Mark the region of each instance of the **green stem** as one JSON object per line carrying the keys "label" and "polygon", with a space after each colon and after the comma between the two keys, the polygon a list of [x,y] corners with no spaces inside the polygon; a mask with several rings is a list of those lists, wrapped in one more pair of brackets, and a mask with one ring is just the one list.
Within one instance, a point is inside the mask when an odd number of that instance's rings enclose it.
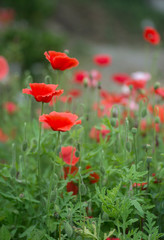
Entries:
{"label": "green stem", "polygon": [[[55,160],[54,158],[53,166],[53,170],[51,176],[49,187],[48,191],[48,195],[47,208],[47,216],[49,220],[50,206],[50,202],[51,194],[52,190],[53,180],[55,169]],[[56,154],[57,150],[60,140],[60,132],[59,130],[56,144],[55,151],[55,157],[56,159]]]}
{"label": "green stem", "polygon": [[138,159],[137,149],[136,142],[136,136],[134,135],[133,137],[134,143],[135,157],[136,158],[135,161],[136,170],[137,172]]}
{"label": "green stem", "polygon": [[[39,124],[39,130],[38,145],[38,152],[39,156],[38,161],[38,182],[40,182],[40,176],[41,172],[40,169],[41,171],[40,166],[40,162],[41,158],[40,154],[40,150],[41,136],[41,121]],[[43,108],[44,104],[42,101],[41,116],[43,113]]]}

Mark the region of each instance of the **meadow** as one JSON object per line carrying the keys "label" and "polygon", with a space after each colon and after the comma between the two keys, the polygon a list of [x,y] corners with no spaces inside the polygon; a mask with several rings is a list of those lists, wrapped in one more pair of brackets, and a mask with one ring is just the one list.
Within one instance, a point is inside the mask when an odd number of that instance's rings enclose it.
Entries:
{"label": "meadow", "polygon": [[110,55],[102,53],[93,56],[90,61],[94,63],[95,68],[88,71],[80,68],[80,59],[70,55],[69,50],[60,52],[53,49],[43,52],[45,59],[41,66],[41,73],[37,79],[27,70],[20,75],[11,74],[9,62],[4,57],[0,55],[0,114],[0,205],[0,240],[62,240],[66,239],[77,240],[85,240],[89,239],[100,240],[154,240],[163,239],[164,235],[164,96],[164,88],[160,82],[157,60],[162,40],[157,30],[151,27],[145,27],[143,34],[143,43],[146,42],[148,48],[153,48],[154,54],[151,72],[135,72],[131,73],[119,72],[109,76],[109,89],[111,80],[117,85],[118,92],[109,91],[102,88],[103,70],[110,67],[113,63]]}

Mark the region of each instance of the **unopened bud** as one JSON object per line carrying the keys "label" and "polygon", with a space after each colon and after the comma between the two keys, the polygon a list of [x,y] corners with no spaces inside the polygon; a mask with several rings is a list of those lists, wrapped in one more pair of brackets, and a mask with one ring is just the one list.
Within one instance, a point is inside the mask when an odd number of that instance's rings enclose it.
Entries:
{"label": "unopened bud", "polygon": [[70,238],[72,236],[73,232],[73,230],[70,224],[68,223],[70,222],[66,222],[64,226],[65,231],[68,237]]}
{"label": "unopened bud", "polygon": [[22,145],[22,151],[26,151],[28,146],[27,141],[24,141]]}
{"label": "unopened bud", "polygon": [[155,117],[155,123],[160,123],[160,119],[157,115],[157,117]]}
{"label": "unopened bud", "polygon": [[114,118],[112,118],[111,121],[110,121],[112,126],[115,127],[116,125],[116,119]]}
{"label": "unopened bud", "polygon": [[154,89],[157,90],[160,86],[160,82],[156,82],[154,85]]}
{"label": "unopened bud", "polygon": [[79,157],[79,151],[76,150],[75,155],[77,157]]}
{"label": "unopened bud", "polygon": [[152,157],[147,157],[147,162],[149,165],[152,161]]}
{"label": "unopened bud", "polygon": [[84,79],[83,83],[85,88],[89,87],[88,86],[88,78],[84,78]]}
{"label": "unopened bud", "polygon": [[136,135],[135,134],[137,133],[137,129],[136,128],[132,128],[132,134]]}

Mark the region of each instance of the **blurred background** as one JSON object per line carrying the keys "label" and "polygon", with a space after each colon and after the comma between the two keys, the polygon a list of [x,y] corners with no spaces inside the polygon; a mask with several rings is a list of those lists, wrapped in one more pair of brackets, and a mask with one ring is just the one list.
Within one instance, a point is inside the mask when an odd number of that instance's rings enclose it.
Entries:
{"label": "blurred background", "polygon": [[[9,62],[11,67],[11,71],[21,72],[28,69],[32,72],[36,72],[41,70],[43,65],[49,65],[45,59],[43,53],[48,50],[63,51],[68,48],[70,55],[78,58],[80,62],[79,69],[84,69],[88,70],[94,67],[92,60],[92,56],[97,53],[106,53],[111,55],[113,59],[113,63],[110,68],[111,73],[118,72],[150,71],[151,62],[154,52],[154,47],[148,45],[143,39],[143,29],[146,25],[155,27],[163,39],[164,35],[163,25],[164,21],[164,0],[71,0],[33,0],[29,1],[23,0],[1,0],[0,7],[0,55],[3,55]],[[162,48],[162,44],[160,44],[160,53],[158,59],[159,67],[162,77],[163,69],[164,56]],[[147,53],[148,48],[149,56]]]}

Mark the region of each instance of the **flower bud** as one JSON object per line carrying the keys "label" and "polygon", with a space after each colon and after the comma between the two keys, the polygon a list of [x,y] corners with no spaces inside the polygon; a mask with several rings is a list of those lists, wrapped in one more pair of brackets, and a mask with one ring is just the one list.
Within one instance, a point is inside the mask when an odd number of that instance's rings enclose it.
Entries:
{"label": "flower bud", "polygon": [[79,157],[79,151],[76,150],[75,155],[77,157]]}
{"label": "flower bud", "polygon": [[28,145],[26,140],[25,140],[22,145],[22,151],[24,151],[24,153],[27,149]]}
{"label": "flower bud", "polygon": [[88,86],[88,78],[84,78],[83,83],[85,88],[89,87]]}
{"label": "flower bud", "polygon": [[137,132],[137,128],[134,128],[133,126],[132,130],[132,134],[134,134],[134,136]]}
{"label": "flower bud", "polygon": [[70,222],[66,222],[64,226],[65,231],[68,237],[70,238],[72,236],[73,232],[73,230],[70,224],[68,223]]}
{"label": "flower bud", "polygon": [[112,126],[115,127],[116,125],[116,119],[114,118],[112,118],[111,121],[110,121]]}
{"label": "flower bud", "polygon": [[101,82],[99,80],[98,85],[99,86],[97,86],[100,91],[101,89]]}
{"label": "flower bud", "polygon": [[152,161],[152,157],[147,157],[147,162],[149,165]]}
{"label": "flower bud", "polygon": [[158,123],[156,124],[160,123],[160,119],[157,115],[157,117],[155,117],[155,123]]}
{"label": "flower bud", "polygon": [[160,82],[156,82],[154,85],[154,89],[157,90],[160,86]]}

